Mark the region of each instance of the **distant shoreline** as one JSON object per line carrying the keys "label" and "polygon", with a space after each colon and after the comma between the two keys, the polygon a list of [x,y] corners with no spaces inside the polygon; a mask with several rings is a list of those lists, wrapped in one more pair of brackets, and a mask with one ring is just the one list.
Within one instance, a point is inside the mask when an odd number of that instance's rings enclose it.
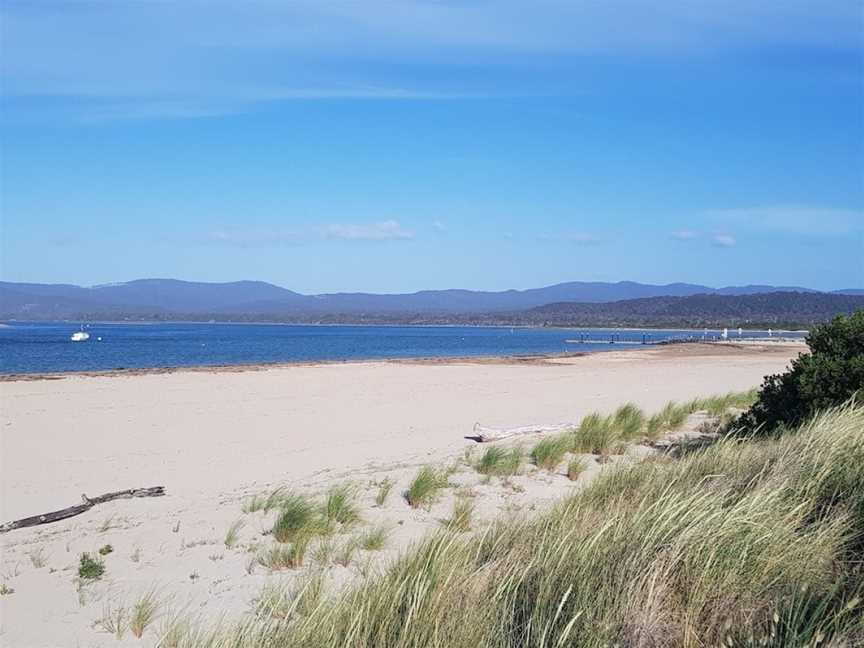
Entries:
{"label": "distant shoreline", "polygon": [[386,364],[441,365],[461,364],[494,365],[535,365],[554,364],[558,361],[611,353],[634,354],[640,352],[668,352],[672,349],[695,349],[702,348],[727,351],[734,349],[751,350],[755,347],[777,348],[782,347],[804,347],[803,340],[785,338],[718,341],[681,341],[665,344],[609,344],[616,349],[608,351],[576,351],[572,352],[504,355],[391,357],[387,358],[376,357],[286,361],[223,364],[212,364],[117,368],[112,369],[27,373],[0,373],[0,382],[21,382],[47,380],[58,380],[77,377],[120,377],[185,373],[230,373],[253,372],[292,368],[344,365]]}
{"label": "distant shoreline", "polygon": [[[563,325],[515,324],[409,323],[378,323],[312,322],[308,323],[294,322],[248,321],[170,320],[28,320],[5,319],[0,321],[0,327],[13,327],[17,324],[66,324],[73,326],[101,324],[118,325],[206,325],[259,326],[312,327],[356,327],[379,328],[469,328],[492,329],[559,330],[569,330],[640,331],[644,330],[657,331],[672,330],[699,333],[705,330],[719,331],[725,328],[737,331],[737,327],[710,326],[706,327],[678,326],[663,324],[649,324],[642,326],[635,326]],[[741,328],[745,332],[767,333],[769,330],[776,334],[791,333],[809,333],[809,328]]]}

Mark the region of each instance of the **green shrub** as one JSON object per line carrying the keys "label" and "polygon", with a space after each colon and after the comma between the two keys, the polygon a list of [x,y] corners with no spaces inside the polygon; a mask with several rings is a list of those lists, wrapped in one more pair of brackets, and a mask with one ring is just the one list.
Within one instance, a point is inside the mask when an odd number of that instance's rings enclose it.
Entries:
{"label": "green shrub", "polygon": [[745,433],[770,432],[779,426],[793,426],[805,420],[819,410],[839,405],[860,393],[864,386],[864,310],[860,310],[849,317],[836,317],[832,322],[815,327],[806,338],[811,353],[801,355],[793,361],[787,372],[766,377],[758,394],[758,400],[735,424]]}
{"label": "green shrub", "polygon": [[86,552],[81,554],[79,562],[78,575],[83,580],[96,580],[102,577],[105,571],[104,562],[97,557],[93,557]]}

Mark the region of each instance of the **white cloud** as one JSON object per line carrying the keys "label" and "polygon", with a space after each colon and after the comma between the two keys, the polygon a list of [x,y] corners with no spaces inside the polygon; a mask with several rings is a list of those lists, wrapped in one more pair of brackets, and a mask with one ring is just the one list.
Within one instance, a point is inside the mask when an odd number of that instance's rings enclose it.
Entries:
{"label": "white cloud", "polygon": [[719,233],[713,235],[711,240],[713,245],[717,247],[731,248],[735,246],[737,242],[734,236],[727,234]]}
{"label": "white cloud", "polygon": [[324,229],[324,237],[331,239],[380,241],[387,240],[408,240],[414,238],[414,233],[403,228],[398,221],[388,220],[370,224],[335,224],[327,225]]}
{"label": "white cloud", "polygon": [[699,237],[700,233],[696,231],[690,230],[680,230],[672,232],[671,237],[676,240],[683,241],[687,241],[695,239]]}
{"label": "white cloud", "polygon": [[436,220],[432,222],[432,226],[435,230],[439,232],[443,232],[447,229],[443,222],[440,221],[440,220]]}

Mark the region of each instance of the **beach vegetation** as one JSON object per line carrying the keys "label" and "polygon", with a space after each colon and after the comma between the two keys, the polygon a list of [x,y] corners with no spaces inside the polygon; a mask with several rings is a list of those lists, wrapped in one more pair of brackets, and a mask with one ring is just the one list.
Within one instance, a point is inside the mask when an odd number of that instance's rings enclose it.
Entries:
{"label": "beach vegetation", "polygon": [[350,538],[344,542],[335,550],[333,560],[337,564],[347,568],[352,561],[358,546],[356,538]]}
{"label": "beach vegetation", "polygon": [[104,545],[98,549],[98,552],[102,557],[114,552],[113,546],[109,544]]}
{"label": "beach vegetation", "polygon": [[260,552],[257,557],[258,563],[263,566],[272,571],[276,571],[301,567],[304,561],[309,544],[309,538],[297,538],[288,544],[277,544],[267,549]]}
{"label": "beach vegetation", "polygon": [[390,530],[389,526],[384,524],[378,524],[362,532],[357,539],[357,545],[362,549],[369,551],[377,551],[381,550],[386,546]]}
{"label": "beach vegetation", "polygon": [[519,447],[506,448],[501,446],[490,446],[485,450],[483,454],[474,466],[476,471],[487,476],[512,476],[518,474],[522,464],[523,458],[523,450]]}
{"label": "beach vegetation", "polygon": [[608,451],[611,446],[617,439],[611,417],[605,417],[595,412],[584,417],[573,434],[572,451],[578,453],[601,454]]}
{"label": "beach vegetation", "polygon": [[322,532],[323,528],[323,521],[312,501],[305,496],[298,494],[287,494],[282,497],[278,515],[271,532],[278,542],[283,543],[293,542],[299,539],[308,539],[312,536]]}
{"label": "beach vegetation", "polygon": [[436,499],[441,489],[446,488],[449,484],[448,473],[431,466],[424,466],[418,472],[412,481],[404,495],[407,502],[412,508],[427,507]]}
{"label": "beach vegetation", "polygon": [[532,461],[537,467],[550,471],[554,471],[563,460],[568,451],[570,450],[573,444],[570,434],[559,434],[542,439],[536,444],[531,451],[530,456]]}
{"label": "beach vegetation", "polygon": [[227,549],[232,549],[239,543],[239,533],[245,525],[245,521],[238,519],[230,525],[227,531],[223,542]]}
{"label": "beach vegetation", "polygon": [[103,612],[101,617],[93,624],[106,632],[113,635],[117,640],[122,640],[126,632],[129,628],[130,621],[127,609],[123,606],[114,607],[107,603],[103,608]]}
{"label": "beach vegetation", "polygon": [[645,418],[642,410],[632,403],[626,403],[618,408],[612,416],[612,425],[617,436],[622,439],[628,441],[637,438],[641,433]]}
{"label": "beach vegetation", "polygon": [[380,508],[385,504],[392,490],[394,483],[393,479],[386,478],[377,484],[377,489],[375,497],[375,505]]}
{"label": "beach vegetation", "polygon": [[34,568],[41,568],[45,566],[47,561],[45,555],[44,547],[36,547],[26,553],[32,564]]}
{"label": "beach vegetation", "polygon": [[459,496],[454,499],[452,511],[450,518],[446,522],[446,528],[452,531],[459,532],[466,532],[471,530],[476,505],[473,499],[463,496]]}
{"label": "beach vegetation", "polygon": [[91,554],[85,552],[81,554],[79,561],[78,574],[79,578],[85,581],[90,580],[96,580],[102,577],[105,571],[105,566],[103,561],[97,556],[91,556]]}
{"label": "beach vegetation", "polygon": [[792,362],[788,371],[766,377],[751,408],[735,424],[745,434],[770,433],[779,428],[797,425],[819,410],[838,405],[864,393],[864,308],[847,317],[839,316],[830,322],[816,327],[805,337],[810,353],[800,355]]}
{"label": "beach vegetation", "polygon": [[345,528],[352,526],[361,520],[360,509],[356,501],[356,493],[353,487],[346,484],[330,487],[326,495],[321,511],[328,525],[337,524]]}
{"label": "beach vegetation", "polygon": [[864,406],[849,405],[818,414],[787,434],[758,439],[727,437],[676,459],[665,457],[614,466],[548,511],[525,518],[499,520],[478,537],[439,531],[413,547],[378,575],[371,575],[333,598],[319,601],[306,615],[291,615],[280,625],[245,623],[227,633],[221,646],[295,648],[321,645],[510,648],[521,646],[837,646],[856,645],[864,634],[864,574],[859,565],[864,533]]}
{"label": "beach vegetation", "polygon": [[575,457],[569,461],[567,469],[567,475],[570,480],[573,481],[577,480],[587,468],[585,460],[579,457]]}
{"label": "beach vegetation", "polygon": [[134,603],[132,607],[129,622],[129,629],[136,638],[141,638],[146,629],[157,617],[161,605],[157,597],[155,592],[151,590],[138,598]]}
{"label": "beach vegetation", "polygon": [[14,593],[15,591],[14,589],[10,587],[5,583],[0,583],[0,595],[10,595]]}
{"label": "beach vegetation", "polygon": [[266,513],[281,506],[283,499],[286,495],[285,489],[280,487],[273,490],[271,492],[254,495],[243,502],[240,509],[245,513],[253,513],[261,511]]}

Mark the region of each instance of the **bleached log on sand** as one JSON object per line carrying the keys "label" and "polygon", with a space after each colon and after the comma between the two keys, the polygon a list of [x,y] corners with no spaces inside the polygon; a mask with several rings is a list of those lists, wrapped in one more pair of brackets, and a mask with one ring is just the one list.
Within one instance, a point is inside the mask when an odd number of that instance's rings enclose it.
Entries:
{"label": "bleached log on sand", "polygon": [[5,523],[0,526],[0,533],[4,533],[15,529],[40,525],[58,521],[82,514],[98,504],[119,499],[127,499],[145,497],[157,497],[165,495],[164,486],[132,489],[107,493],[90,499],[84,494],[82,494],[83,503],[55,511]]}
{"label": "bleached log on sand", "polygon": [[481,443],[491,442],[522,435],[543,433],[548,432],[559,432],[574,428],[574,424],[570,423],[566,423],[551,425],[532,425],[519,427],[505,428],[495,428],[483,426],[475,422],[472,435],[465,437]]}

